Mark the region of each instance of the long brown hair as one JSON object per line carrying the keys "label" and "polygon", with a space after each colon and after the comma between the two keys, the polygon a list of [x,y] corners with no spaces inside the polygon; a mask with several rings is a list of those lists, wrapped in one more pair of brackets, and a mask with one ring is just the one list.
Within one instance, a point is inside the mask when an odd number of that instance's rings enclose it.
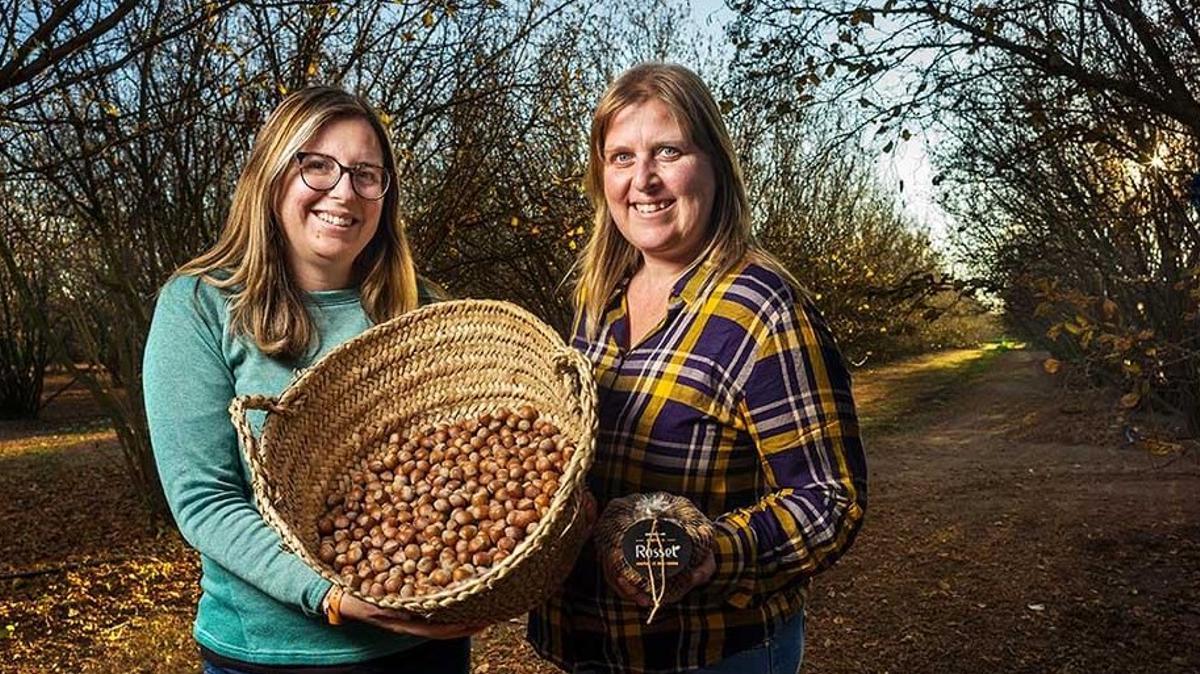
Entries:
{"label": "long brown hair", "polygon": [[626,241],[615,225],[604,194],[604,144],[612,120],[625,108],[655,99],[666,106],[683,132],[709,159],[713,168],[716,189],[707,230],[708,244],[699,257],[714,266],[714,278],[720,278],[748,257],[780,274],[798,289],[799,285],[779,262],[755,243],[751,227],[750,209],[742,171],[719,108],[703,81],[689,69],[676,64],[644,63],[627,70],[611,83],[602,96],[593,115],[589,143],[589,154],[585,186],[594,214],[591,236],[577,263],[577,282],[575,292],[576,318],[586,317],[586,334],[594,338],[606,303],[623,277],[635,271],[642,257],[638,250]]}
{"label": "long brown hair", "polygon": [[[329,121],[351,117],[367,120],[375,133],[383,154],[383,164],[396,182],[396,162],[387,133],[376,112],[364,100],[335,87],[311,87],[291,93],[275,108],[257,135],[248,160],[238,180],[222,232],[213,248],[178,268],[175,275],[194,275],[228,292],[232,332],[252,337],[260,350],[269,356],[290,359],[302,357],[312,344],[315,329],[303,301],[303,291],[296,286],[287,269],[283,234],[274,209],[281,184],[297,151]],[[383,198],[378,230],[354,262],[355,276],[361,287],[361,304],[372,320],[379,323],[418,306],[417,276],[399,212],[398,189],[393,184]]]}

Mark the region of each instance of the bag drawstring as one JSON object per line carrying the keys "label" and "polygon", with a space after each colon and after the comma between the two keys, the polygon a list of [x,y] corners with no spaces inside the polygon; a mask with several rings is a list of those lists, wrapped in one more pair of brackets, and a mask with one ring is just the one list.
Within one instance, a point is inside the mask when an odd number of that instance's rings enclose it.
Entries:
{"label": "bag drawstring", "polygon": [[652,557],[646,561],[650,587],[650,592],[653,603],[653,607],[645,624],[650,625],[662,604],[666,589],[665,550],[661,540],[662,536],[657,532],[658,526],[658,518],[654,518],[647,536],[648,540],[647,550],[649,554],[652,545],[657,544],[658,558],[660,563],[659,568],[659,579],[656,585],[653,561]]}

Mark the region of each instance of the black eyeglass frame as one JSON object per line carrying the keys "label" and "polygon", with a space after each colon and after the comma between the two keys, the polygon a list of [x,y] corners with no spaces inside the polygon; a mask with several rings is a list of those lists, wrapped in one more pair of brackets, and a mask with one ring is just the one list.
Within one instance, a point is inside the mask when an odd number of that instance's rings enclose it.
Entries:
{"label": "black eyeglass frame", "polygon": [[[295,153],[293,158],[297,163],[301,178],[305,185],[315,191],[328,192],[334,189],[348,172],[352,188],[356,195],[369,201],[378,201],[385,197],[391,185],[391,175],[387,168],[379,165],[364,163],[348,166],[343,165],[333,157],[322,153],[301,151]],[[329,160],[339,168],[338,178],[328,187],[323,189],[310,184],[304,174],[303,162],[306,157],[318,157]],[[362,194],[354,180],[355,172],[362,167],[381,169],[383,177],[383,187],[378,197],[369,197]]]}

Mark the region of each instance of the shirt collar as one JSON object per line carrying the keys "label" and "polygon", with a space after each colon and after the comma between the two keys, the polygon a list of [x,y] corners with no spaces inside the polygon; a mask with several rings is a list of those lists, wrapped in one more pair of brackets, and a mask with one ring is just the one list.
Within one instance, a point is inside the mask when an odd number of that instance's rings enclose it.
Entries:
{"label": "shirt collar", "polygon": [[[711,256],[703,256],[696,259],[685,268],[673,285],[668,302],[670,306],[678,302],[689,304],[700,295],[710,280],[715,270],[716,265]],[[626,290],[636,268],[624,275],[617,284],[608,298],[606,305],[610,310]]]}
{"label": "shirt collar", "polygon": [[712,255],[705,255],[692,262],[682,273],[675,283],[672,289],[670,303],[680,302],[690,305],[696,298],[700,296],[711,280],[716,270],[716,264]]}
{"label": "shirt collar", "polygon": [[612,310],[617,303],[618,305],[620,299],[626,290],[631,279],[633,271],[626,273],[617,283],[608,297],[605,305],[606,312]]}

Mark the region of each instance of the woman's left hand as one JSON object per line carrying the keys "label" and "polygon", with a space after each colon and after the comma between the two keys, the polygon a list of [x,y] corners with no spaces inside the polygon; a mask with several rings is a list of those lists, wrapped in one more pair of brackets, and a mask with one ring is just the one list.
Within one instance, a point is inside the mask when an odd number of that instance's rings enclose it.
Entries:
{"label": "woman's left hand", "polygon": [[433,623],[402,611],[382,608],[368,603],[347,593],[340,601],[340,613],[344,618],[364,622],[393,632],[436,640],[462,638],[482,631],[489,624],[484,622],[474,623],[446,624]]}
{"label": "woman's left hand", "polygon": [[[611,573],[608,564],[601,564],[606,581],[617,593],[621,597],[642,607],[649,607],[653,605],[653,599],[650,595],[634,585],[618,574]],[[678,594],[678,598],[684,597],[691,591],[708,583],[716,571],[715,557],[711,548],[702,562],[688,573],[686,588]]]}

